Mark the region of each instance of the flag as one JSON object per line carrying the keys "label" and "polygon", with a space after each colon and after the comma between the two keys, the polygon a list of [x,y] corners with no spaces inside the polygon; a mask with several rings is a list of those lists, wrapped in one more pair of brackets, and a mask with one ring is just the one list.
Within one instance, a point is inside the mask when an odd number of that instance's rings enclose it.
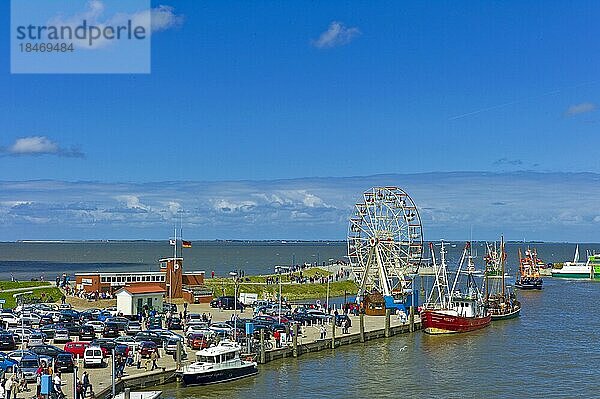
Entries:
{"label": "flag", "polygon": [[171,246],[175,246],[176,244],[176,240],[172,239],[170,239],[169,242]]}
{"label": "flag", "polygon": [[191,248],[192,246],[192,242],[190,241],[188,241],[182,240],[182,248]]}

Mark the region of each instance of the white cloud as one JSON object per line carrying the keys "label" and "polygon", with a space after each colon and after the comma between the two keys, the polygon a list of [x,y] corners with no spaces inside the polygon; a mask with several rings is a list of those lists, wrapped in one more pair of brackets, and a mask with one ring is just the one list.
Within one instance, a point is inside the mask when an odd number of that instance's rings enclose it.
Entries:
{"label": "white cloud", "polygon": [[345,45],[351,42],[355,38],[361,34],[360,30],[355,27],[346,27],[342,22],[332,21],[327,30],[320,35],[319,38],[313,41],[314,46],[320,49],[332,48],[333,47]]}
{"label": "white cloud", "polygon": [[[92,25],[99,27],[102,31],[106,26],[117,26],[126,25],[130,19],[133,26],[141,26],[145,28],[146,32],[157,32],[166,30],[181,25],[184,19],[182,15],[176,14],[174,7],[163,5],[153,8],[139,11],[131,14],[123,13],[118,13],[111,15],[105,15],[106,8],[104,4],[101,0],[91,0],[86,3],[86,9],[80,13],[66,17],[62,15],[57,16],[50,21],[48,25],[61,26],[70,26],[73,30],[85,20],[89,26]],[[74,38],[69,42],[73,42],[78,48],[90,50],[101,49],[116,41],[101,37],[94,40],[90,46],[88,39],[80,39]]]}
{"label": "white cloud", "polygon": [[174,7],[163,5],[159,5],[158,7],[148,10],[143,11],[132,16],[132,21],[136,22],[137,21],[144,26],[148,26],[150,21],[151,31],[156,32],[162,31],[179,26],[183,23],[183,16],[176,14]]}
{"label": "white cloud", "polygon": [[567,109],[566,113],[569,117],[570,116],[586,113],[593,111],[596,109],[596,105],[592,103],[588,102],[584,102],[586,103],[583,103],[572,105]]}
{"label": "white cloud", "polygon": [[15,156],[38,155],[54,155],[66,157],[84,157],[84,154],[80,150],[75,147],[68,148],[64,148],[60,146],[55,142],[45,136],[31,136],[27,137],[18,138],[12,145],[0,152],[3,152]]}
{"label": "white cloud", "polygon": [[[594,241],[600,219],[596,198],[600,195],[600,174],[514,172],[500,173],[452,173],[396,174],[346,178],[318,178],[269,181],[221,182],[111,183],[44,181],[0,182],[0,240],[74,237],[95,239],[112,238],[119,235],[131,238],[159,238],[169,234],[170,226],[182,220],[187,237],[203,239],[226,238],[265,239],[283,237],[302,239],[344,239],[353,205],[369,187],[388,185],[401,187],[409,193],[419,208],[426,240],[470,238],[471,228],[475,239],[493,239],[503,232],[507,239],[564,240]],[[15,231],[25,232],[23,236],[15,237]],[[581,187],[586,187],[586,196],[581,195]]]}

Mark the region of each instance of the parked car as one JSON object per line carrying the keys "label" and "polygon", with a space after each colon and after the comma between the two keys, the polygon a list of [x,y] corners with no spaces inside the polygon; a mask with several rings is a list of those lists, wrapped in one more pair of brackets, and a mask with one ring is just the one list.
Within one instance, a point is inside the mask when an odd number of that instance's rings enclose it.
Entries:
{"label": "parked car", "polygon": [[115,339],[115,343],[123,345],[127,345],[131,350],[135,350],[139,347],[140,343],[140,342],[135,340],[133,337],[129,336],[122,336]]}
{"label": "parked car", "polygon": [[187,327],[186,326],[185,334],[186,336],[190,334],[196,333],[200,333],[209,329],[210,325],[208,322],[196,322],[192,323],[189,323]]}
{"label": "parked car", "polygon": [[143,358],[149,358],[153,352],[158,352],[158,347],[155,342],[149,341],[142,341],[139,347],[140,353]]}
{"label": "parked car", "polygon": [[168,321],[167,326],[167,328],[170,330],[182,330],[182,320],[178,317],[173,317]]}
{"label": "parked car", "polygon": [[211,341],[211,336],[208,334],[203,334],[196,333],[190,334],[187,338],[187,344],[191,349],[196,350],[204,349],[208,347]]}
{"label": "parked car", "polygon": [[54,334],[53,341],[54,343],[61,342],[67,342],[71,340],[70,335],[68,330],[63,328],[59,328],[61,329],[56,329]]}
{"label": "parked car", "polygon": [[127,326],[125,330],[125,333],[128,335],[134,335],[141,331],[141,323],[137,321],[130,321]]}
{"label": "parked car", "polygon": [[39,345],[30,347],[29,350],[41,357],[54,358],[58,354],[63,352],[63,350],[55,346],[46,344],[44,345]]}
{"label": "parked car", "polygon": [[37,356],[36,354],[30,351],[26,350],[14,350],[16,351],[12,351],[7,354],[8,358],[9,358],[16,361],[16,362],[20,362],[23,357],[28,356]]}
{"label": "parked car", "polygon": [[41,345],[45,344],[46,338],[45,334],[44,334],[40,332],[35,332],[30,335],[28,343],[28,347],[30,346],[34,346]]}
{"label": "parked car", "polygon": [[104,338],[114,338],[120,336],[120,332],[117,323],[111,322],[106,322],[102,334]]}
{"label": "parked car", "polygon": [[84,354],[84,368],[93,367],[104,367],[104,357],[102,349],[98,346],[91,346],[86,348]]}
{"label": "parked car", "polygon": [[228,335],[233,329],[233,328],[226,323],[213,323],[209,328],[210,330],[223,337]]}
{"label": "parked car", "polygon": [[57,355],[57,356],[54,362],[54,370],[57,371],[71,373],[74,371],[74,367],[73,354],[65,352]]}
{"label": "parked car", "polygon": [[117,325],[119,332],[123,332],[126,331],[127,325],[129,324],[129,320],[123,317],[112,317],[105,322],[110,323],[114,323]]}
{"label": "parked car", "polygon": [[177,306],[176,304],[166,302],[164,303],[163,304],[163,313],[172,312],[170,313],[174,314],[178,311]]}
{"label": "parked car", "polygon": [[238,310],[243,311],[245,307],[245,306],[241,301],[237,300],[232,296],[224,296],[217,298],[217,305],[216,307],[223,309],[233,309],[237,308]]}
{"label": "parked car", "polygon": [[106,310],[102,310],[97,316],[97,320],[103,322],[112,317],[114,317],[112,313]]}
{"label": "parked car", "polygon": [[102,338],[98,338],[91,342],[89,346],[97,346],[101,348],[104,356],[107,357],[111,356],[112,350],[112,349],[116,347],[117,343],[112,339]]}
{"label": "parked car", "polygon": [[137,333],[134,337],[135,340],[141,342],[145,341],[149,341],[153,342],[158,345],[162,345],[162,340],[161,336],[157,333],[152,331],[144,331]]}
{"label": "parked car", "polygon": [[150,317],[148,320],[148,328],[149,330],[158,329],[162,329],[162,318],[159,316],[153,316],[155,317]]}
{"label": "parked car", "polygon": [[18,370],[22,374],[26,381],[32,382],[37,380],[37,371],[40,365],[40,357],[35,355],[33,356],[28,355],[23,357],[19,363]]}
{"label": "parked car", "polygon": [[95,333],[102,333],[102,332],[104,328],[104,322],[96,320],[92,320],[85,323],[84,325],[91,326],[94,330]]}
{"label": "parked car", "polygon": [[87,342],[73,341],[71,342],[67,342],[64,347],[64,351],[70,353],[75,357],[80,356],[78,357],[83,357],[85,352],[85,349],[91,345]]}
{"label": "parked car", "polygon": [[18,362],[17,360],[10,358],[8,354],[0,352],[0,370],[6,374],[11,374],[17,368]]}
{"label": "parked car", "polygon": [[[171,338],[166,341],[164,347],[166,355],[167,354],[175,354],[177,351],[178,343],[182,341],[181,340],[176,338]],[[183,352],[183,342],[182,344],[182,354]]]}
{"label": "parked car", "polygon": [[79,329],[79,339],[82,341],[91,341],[96,338],[96,336],[95,331],[93,327],[89,325],[81,325]]}
{"label": "parked car", "polygon": [[74,337],[79,335],[80,324],[77,322],[63,322],[62,325],[63,328],[68,330],[70,337]]}
{"label": "parked car", "polygon": [[53,315],[45,314],[47,315],[43,315],[40,319],[40,321],[39,323],[40,327],[46,325],[52,324],[55,322],[52,316]]}
{"label": "parked car", "polygon": [[14,338],[13,334],[7,331],[1,331],[0,334],[0,349],[5,350],[12,350],[16,348],[15,338]]}

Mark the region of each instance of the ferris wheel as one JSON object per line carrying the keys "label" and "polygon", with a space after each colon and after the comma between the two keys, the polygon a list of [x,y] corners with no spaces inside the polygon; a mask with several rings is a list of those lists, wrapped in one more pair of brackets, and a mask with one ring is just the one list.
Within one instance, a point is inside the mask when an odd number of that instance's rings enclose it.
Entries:
{"label": "ferris wheel", "polygon": [[354,207],[354,212],[350,219],[348,234],[348,255],[356,282],[359,287],[357,301],[369,292],[377,291],[385,297],[397,297],[412,292],[412,282],[410,275],[416,273],[422,258],[423,248],[422,223],[416,206],[409,194],[397,187],[373,187],[363,193],[363,197]]}

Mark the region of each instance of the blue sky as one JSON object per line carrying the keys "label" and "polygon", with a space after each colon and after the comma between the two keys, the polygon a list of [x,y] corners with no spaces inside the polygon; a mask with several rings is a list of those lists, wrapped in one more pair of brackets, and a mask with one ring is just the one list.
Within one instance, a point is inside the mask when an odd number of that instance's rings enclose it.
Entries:
{"label": "blue sky", "polygon": [[[9,59],[0,62],[0,181],[48,180],[137,184],[165,181],[272,181],[295,178],[296,190],[306,190],[304,177],[337,177],[465,171],[482,172],[600,172],[600,159],[593,151],[599,145],[600,61],[598,44],[600,5],[596,2],[356,2],[201,2],[166,0],[152,3],[152,7],[168,6],[173,19],[152,37],[152,74],[145,75],[11,75]],[[108,225],[103,235],[112,237],[143,238],[156,235],[170,223],[167,217],[154,221],[153,230],[127,230],[127,226]],[[321,237],[304,222],[296,222],[286,235],[275,224],[263,233],[274,237],[333,238],[335,229]],[[81,231],[65,223],[64,233],[39,230],[38,234],[54,238],[71,238]],[[558,224],[545,229],[544,238],[559,240],[568,235]],[[0,2],[0,25],[9,26],[10,2]],[[0,54],[9,54],[9,30],[1,31]],[[356,198],[366,187],[357,187],[348,197]],[[30,201],[15,195],[4,202]],[[54,203],[69,203],[66,198],[53,198]],[[227,230],[214,230],[225,239]],[[554,180],[539,178],[540,185]],[[228,193],[214,192],[215,199]],[[474,182],[463,178],[465,187]],[[14,238],[6,232],[3,239]]]}

